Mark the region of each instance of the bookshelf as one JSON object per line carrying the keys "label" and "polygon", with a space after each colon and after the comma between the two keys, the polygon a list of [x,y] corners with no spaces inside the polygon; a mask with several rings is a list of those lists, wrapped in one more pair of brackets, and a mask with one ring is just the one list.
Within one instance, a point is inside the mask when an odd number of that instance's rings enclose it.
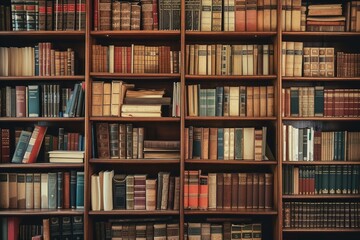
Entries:
{"label": "bookshelf", "polygon": [[[340,237],[356,239],[360,230],[355,228],[287,228],[283,226],[283,203],[300,201],[305,202],[340,202],[344,201],[355,202],[360,199],[359,194],[315,195],[292,195],[282,194],[283,169],[289,166],[321,166],[328,165],[345,166],[359,166],[360,162],[342,161],[283,161],[283,124],[301,127],[316,127],[327,131],[350,130],[359,131],[359,117],[310,117],[282,116],[282,93],[283,87],[301,87],[330,86],[330,88],[354,88],[359,86],[360,77],[304,77],[282,76],[282,42],[301,41],[308,44],[315,42],[317,47],[324,46],[350,52],[360,52],[357,43],[360,38],[360,32],[295,32],[282,30],[282,0],[277,0],[277,29],[270,31],[232,32],[206,32],[185,30],[185,0],[181,0],[181,30],[93,30],[94,1],[86,1],[86,29],[82,31],[0,31],[0,47],[21,46],[32,46],[39,42],[52,42],[56,48],[65,49],[70,46],[76,53],[76,67],[74,76],[0,76],[0,87],[8,86],[57,83],[67,87],[72,87],[74,83],[85,82],[85,113],[83,117],[66,118],[58,117],[38,117],[34,118],[0,117],[0,128],[28,127],[37,124],[44,124],[51,128],[59,126],[80,131],[85,135],[85,156],[84,164],[66,164],[44,163],[22,164],[0,164],[0,172],[16,172],[25,173],[38,171],[42,173],[74,169],[84,172],[84,210],[60,209],[42,209],[38,210],[12,209],[0,209],[0,216],[31,216],[37,218],[56,216],[84,216],[84,239],[94,240],[95,226],[98,220],[129,218],[143,218],[153,215],[157,217],[172,217],[179,222],[180,239],[184,239],[185,223],[193,220],[200,222],[219,218],[223,221],[240,221],[261,222],[264,228],[263,240],[299,240],[315,236],[319,239],[334,239]],[[206,173],[250,172],[273,173],[273,207],[269,209],[222,209],[208,210],[188,209],[184,208],[184,190],[185,170],[201,170]],[[159,171],[167,171],[180,178],[179,210],[131,210],[93,211],[91,205],[91,176],[100,171],[113,170],[117,173],[136,174],[149,174],[153,179]],[[172,97],[172,82],[180,82],[181,90],[181,105],[179,117],[136,117],[92,116],[92,83],[101,81],[108,83],[114,80],[120,80],[140,88],[165,88],[168,96]],[[186,142],[185,129],[191,126],[206,128],[245,128],[266,126],[268,130],[267,141],[275,159],[266,161],[238,160],[229,160],[191,159],[186,157]],[[205,75],[187,74],[186,69],[186,48],[187,44],[273,44],[274,50],[273,73],[268,75]],[[188,100],[187,85],[200,84],[206,88],[213,88],[219,86],[274,86],[274,115],[265,117],[225,116],[188,116]],[[93,127],[100,123],[132,124],[136,127],[143,127],[148,130],[146,137],[153,140],[180,140],[180,159],[114,159],[108,158],[100,159],[93,155],[94,146],[92,136]],[[157,46],[168,45],[181,52],[179,73],[124,73],[92,72],[92,47],[94,45],[130,46],[130,44],[152,45]]]}

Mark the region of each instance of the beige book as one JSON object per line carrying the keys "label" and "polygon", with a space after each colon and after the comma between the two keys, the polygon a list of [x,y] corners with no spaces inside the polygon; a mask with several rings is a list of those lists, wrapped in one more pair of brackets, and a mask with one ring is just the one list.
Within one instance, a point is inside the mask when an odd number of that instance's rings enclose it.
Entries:
{"label": "beige book", "polygon": [[266,115],[267,117],[271,117],[274,116],[274,86],[267,86],[266,89]]}
{"label": "beige book", "polygon": [[212,0],[201,0],[202,11],[201,12],[201,31],[211,31],[212,19],[212,13],[211,8],[212,10]]}
{"label": "beige book", "polygon": [[112,180],[114,175],[114,171],[105,171],[103,175],[103,197],[104,211],[109,211],[113,210],[113,197],[112,184]]}
{"label": "beige book", "polygon": [[231,31],[235,31],[235,0],[228,0],[228,30]]}
{"label": "beige book", "polygon": [[210,136],[209,128],[203,128],[202,137],[202,142],[201,140],[202,145],[201,148],[202,154],[201,152],[202,159],[209,159],[209,134]]}
{"label": "beige book", "polygon": [[248,117],[252,117],[254,116],[254,112],[253,105],[254,107],[253,101],[254,103],[253,94],[254,96],[253,90],[254,92],[254,87],[252,87],[248,86],[246,89],[246,100],[247,98],[246,115]]}
{"label": "beige book", "polygon": [[258,75],[258,71],[257,73],[258,67],[258,45],[254,45],[253,48],[254,48],[253,53],[253,75]]}
{"label": "beige book", "polygon": [[229,160],[230,158],[230,143],[229,145],[230,139],[230,132],[229,128],[224,128],[224,160]]}
{"label": "beige book", "polygon": [[216,46],[217,45],[214,44],[210,45],[210,56],[209,54],[208,59],[210,58],[211,60],[211,70],[209,74],[211,75],[215,75],[216,73]]}
{"label": "beige book", "polygon": [[230,93],[229,116],[239,116],[239,96],[240,98],[239,91],[239,87],[237,86],[231,86],[230,89]]}
{"label": "beige book", "polygon": [[194,106],[194,110],[195,116],[198,116],[199,114],[199,92],[198,85],[193,85],[193,94],[194,98],[193,96],[194,102],[193,100]]}
{"label": "beige book", "polygon": [[91,207],[92,211],[100,211],[101,209],[101,204],[100,206],[101,201],[100,188],[100,177],[97,175],[92,175],[91,178]]}
{"label": "beige book", "polygon": [[[325,54],[326,72],[326,77],[333,77],[335,76],[334,71],[335,71],[334,68],[335,57],[334,52],[334,48],[326,48],[325,51],[326,51]],[[360,16],[359,17],[360,19]]]}
{"label": "beige book", "polygon": [[156,208],[156,198],[157,180],[155,179],[146,179],[146,210],[155,210]]}
{"label": "beige book", "polygon": [[41,207],[41,177],[40,173],[34,173],[34,209],[40,209]]}
{"label": "beige book", "polygon": [[302,76],[302,68],[303,50],[303,42],[295,42],[294,45],[294,76],[298,77]]}
{"label": "beige book", "polygon": [[292,18],[292,13],[291,9],[292,5],[292,0],[285,0],[286,7],[285,14],[285,31],[291,31],[292,21],[291,22]]}
{"label": "beige book", "polygon": [[277,2],[279,1],[275,0],[271,0],[271,29],[269,30],[273,31],[277,31],[277,16],[278,18],[277,11],[277,4],[278,6]]}
{"label": "beige book", "polygon": [[311,76],[314,77],[318,77],[319,75],[319,48],[313,47],[311,48],[310,49],[310,60]]}
{"label": "beige book", "polygon": [[199,74],[199,45],[197,44],[195,44],[194,51],[194,74],[197,75]]}
{"label": "beige book", "polygon": [[309,47],[304,47],[303,50],[303,75],[304,77],[308,77],[311,76],[311,67],[310,54],[311,48]]}
{"label": "beige book", "polygon": [[103,88],[103,116],[110,116],[111,114],[111,83],[104,83]]}
{"label": "beige book", "polygon": [[10,205],[9,200],[9,174],[7,173],[0,173],[0,208],[4,209],[8,209]]}
{"label": "beige book", "polygon": [[161,112],[161,106],[160,104],[144,105],[139,104],[135,105],[127,104],[123,104],[121,108],[121,112],[123,113],[127,113],[131,112],[132,113],[136,112],[149,113],[157,113]]}
{"label": "beige book", "polygon": [[270,60],[269,55],[269,45],[263,45],[263,62],[262,60],[263,64],[263,75],[269,75],[269,58]]}
{"label": "beige book", "polygon": [[17,185],[18,183],[17,190],[17,199],[18,203],[17,206],[22,209],[26,208],[26,189],[25,178],[25,174],[24,174],[20,173],[22,174],[17,174]]}
{"label": "beige book", "polygon": [[300,31],[301,29],[301,0],[292,0],[291,23],[291,31]]}
{"label": "beige book", "polygon": [[[258,21],[262,21],[263,29],[261,30],[258,29],[258,31],[270,31],[271,29],[271,0],[263,0],[264,11],[263,12],[263,18],[258,18]],[[259,24],[258,25],[259,27]]]}
{"label": "beige book", "polygon": [[247,49],[248,45],[242,45],[242,71],[244,76],[249,75],[248,72],[248,53]]}
{"label": "beige book", "polygon": [[267,103],[266,105],[267,101],[267,87],[265,86],[261,86],[260,89],[260,117],[266,117],[267,115]]}
{"label": "beige book", "polygon": [[282,0],[281,2],[282,6],[281,14],[282,30],[283,32],[286,31],[286,10],[287,6],[286,4],[286,0]]}
{"label": "beige book", "polygon": [[194,85],[187,85],[187,104],[188,102],[187,106],[188,114],[190,116],[196,116],[198,115],[195,115],[194,102]]}
{"label": "beige book", "polygon": [[221,75],[221,71],[222,67],[221,69],[222,65],[221,67],[222,61],[221,57],[222,55],[222,46],[221,44],[217,44],[216,47],[216,75]]}
{"label": "beige book", "polygon": [[27,173],[25,176],[25,185],[26,189],[25,196],[26,205],[26,209],[33,209],[34,207],[34,184],[33,180],[34,176],[32,173]]}
{"label": "beige book", "polygon": [[326,59],[325,56],[326,48],[319,48],[319,76],[321,77],[325,77],[326,75],[326,61],[325,63]]}
{"label": "beige book", "polygon": [[[185,48],[185,54],[186,52],[185,59],[185,72],[186,74],[190,74],[190,63],[191,65],[190,60],[190,45],[186,45]],[[161,49],[160,51],[162,51]]]}
{"label": "beige book", "polygon": [[254,68],[254,45],[248,45],[247,48],[247,57],[248,63],[247,68],[248,66],[247,70],[248,69],[247,73],[249,73],[246,75],[254,75],[254,70],[253,72]]}
{"label": "beige book", "polygon": [[15,173],[9,173],[9,208],[16,209],[17,207],[17,174]]}
{"label": "beige book", "polygon": [[[268,5],[266,6],[270,7],[270,0],[257,0],[257,8],[258,6],[257,13],[257,31],[269,31],[270,29],[270,21],[266,22],[264,18],[265,12],[266,10],[269,16],[269,21],[270,19],[270,8],[264,8],[267,1],[268,3]],[[268,30],[265,30],[265,25],[268,25]]]}
{"label": "beige book", "polygon": [[189,48],[189,52],[190,50],[189,57],[189,61],[188,66],[189,64],[189,69],[188,74],[193,75],[195,74],[195,68],[194,70],[195,66],[195,45],[191,45],[189,46],[188,44]]}
{"label": "beige book", "polygon": [[111,84],[111,116],[120,116],[120,107],[121,89],[122,81],[119,81],[113,80]]}
{"label": "beige book", "polygon": [[232,74],[235,75],[242,75],[242,45],[232,45],[232,67],[233,71]]}
{"label": "beige book", "polygon": [[114,45],[109,45],[109,51],[108,55],[109,53],[108,57],[109,59],[108,58],[109,66],[109,73],[114,73]]}
{"label": "beige book", "polygon": [[42,173],[40,177],[41,179],[41,188],[41,208],[44,209],[48,208],[48,174],[46,173]]}
{"label": "beige book", "polygon": [[286,61],[285,76],[289,76],[290,77],[294,76],[294,42],[286,42]]}
{"label": "beige book", "polygon": [[103,96],[104,86],[104,82],[95,82],[95,80],[92,84],[92,116],[103,116]]}
{"label": "beige book", "polygon": [[229,158],[230,160],[234,160],[235,158],[235,130],[234,128],[230,128],[229,131]]}
{"label": "beige book", "polygon": [[212,69],[212,64],[211,49],[211,45],[206,45],[207,49],[207,66],[206,75],[211,75]]}
{"label": "beige book", "polygon": [[209,203],[208,205],[209,209],[216,209],[216,201],[217,203],[216,195],[217,197],[216,190],[216,183],[217,185],[216,173],[209,173],[208,176],[208,189]]}
{"label": "beige book", "polygon": [[310,117],[314,117],[315,113],[314,112],[314,101],[315,93],[315,89],[314,87],[310,87],[308,90],[308,106],[307,111],[308,109],[307,115]]}
{"label": "beige book", "polygon": [[260,115],[260,87],[253,87],[253,116],[255,117],[259,117]]}
{"label": "beige book", "polygon": [[208,52],[207,45],[199,45],[198,54],[199,57],[198,58],[199,64],[198,71],[198,75],[207,75],[207,71],[208,61],[207,56]]}
{"label": "beige book", "polygon": [[282,52],[281,59],[281,70],[282,76],[286,76],[286,42],[282,42],[282,47],[281,54]]}
{"label": "beige book", "polygon": [[253,128],[243,128],[244,148],[244,160],[254,160],[255,154],[255,129]]}

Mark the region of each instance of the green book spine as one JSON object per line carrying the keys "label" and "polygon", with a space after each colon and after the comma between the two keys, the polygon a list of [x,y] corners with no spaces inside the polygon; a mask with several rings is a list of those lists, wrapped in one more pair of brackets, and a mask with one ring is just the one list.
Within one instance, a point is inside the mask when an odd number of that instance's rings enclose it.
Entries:
{"label": "green book spine", "polygon": [[330,165],[329,168],[329,193],[331,194],[335,194],[336,186],[336,165]]}
{"label": "green book spine", "polygon": [[29,85],[28,88],[28,116],[31,117],[39,117],[40,115],[40,103],[39,90],[39,86],[37,85]]}
{"label": "green book spine", "polygon": [[320,184],[319,177],[319,166],[315,166],[315,194],[319,194],[320,193],[319,182]]}
{"label": "green book spine", "polygon": [[22,163],[23,158],[30,140],[32,133],[28,131],[21,131],[21,135],[20,136],[12,159],[12,163]]}
{"label": "green book spine", "polygon": [[344,131],[340,132],[342,133],[341,136],[341,156],[340,160],[345,161],[345,157],[346,145],[345,147],[346,141],[345,142],[346,136],[346,132]]}
{"label": "green book spine", "polygon": [[223,109],[224,93],[224,88],[222,87],[216,87],[216,116],[223,116]]}
{"label": "green book spine", "polygon": [[353,181],[352,179],[353,187],[353,194],[359,194],[359,179],[360,181],[359,176],[360,166],[358,165],[356,166],[354,166]]}
{"label": "green book spine", "polygon": [[218,130],[218,134],[217,138],[218,137],[217,141],[218,145],[217,148],[218,146],[218,152],[217,150],[218,155],[218,157],[217,155],[218,160],[223,160],[224,158],[224,130],[223,128],[219,128]]}
{"label": "green book spine", "polygon": [[337,194],[341,194],[341,190],[342,178],[342,168],[339,164],[337,167],[336,165],[336,174],[335,193]]}
{"label": "green book spine", "polygon": [[48,205],[49,209],[53,209],[57,208],[57,173],[48,173]]}
{"label": "green book spine", "polygon": [[202,132],[203,132],[202,128],[194,128],[193,133],[193,159],[200,159],[201,157],[201,150]]}
{"label": "green book spine", "polygon": [[328,194],[329,192],[329,166],[323,166],[322,177],[322,194]]}
{"label": "green book spine", "polygon": [[200,108],[199,114],[200,112],[199,116],[207,116],[207,96],[206,98],[207,93],[207,89],[199,89],[199,110]]}
{"label": "green book spine", "polygon": [[238,160],[242,160],[243,158],[243,139],[242,128],[235,128],[235,159]]}
{"label": "green book spine", "polygon": [[315,91],[314,108],[314,112],[315,116],[323,116],[324,114],[324,87],[320,86],[316,86],[318,87],[315,87]]}
{"label": "green book spine", "polygon": [[323,170],[323,166],[318,166],[318,179],[319,183],[318,184],[319,190],[319,194],[323,194],[323,185],[322,176]]}
{"label": "green book spine", "polygon": [[347,194],[351,194],[352,190],[352,171],[353,169],[351,165],[348,165],[347,170],[347,187],[346,185],[347,190]]}
{"label": "green book spine", "polygon": [[299,116],[299,89],[297,88],[293,88],[293,86],[290,90],[290,110],[291,116]]}
{"label": "green book spine", "polygon": [[216,116],[216,89],[207,89],[206,96],[206,116]]}
{"label": "green book spine", "polygon": [[348,167],[349,167],[348,165],[344,165],[342,168],[342,194],[347,194],[348,192],[347,193],[348,177]]}
{"label": "green book spine", "polygon": [[76,208],[84,208],[84,172],[77,172],[77,177],[76,196]]}
{"label": "green book spine", "polygon": [[338,136],[338,132],[334,132],[334,147],[333,145],[334,151],[334,159],[332,159],[336,161],[339,160],[338,155],[338,140],[339,142]]}

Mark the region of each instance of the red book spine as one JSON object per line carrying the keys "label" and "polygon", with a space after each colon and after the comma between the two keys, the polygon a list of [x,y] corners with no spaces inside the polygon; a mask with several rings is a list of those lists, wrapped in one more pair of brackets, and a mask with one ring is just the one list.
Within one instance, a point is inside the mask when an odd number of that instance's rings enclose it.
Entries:
{"label": "red book spine", "polygon": [[[24,163],[33,163],[35,162],[40,150],[42,143],[43,140],[47,129],[47,127],[41,126],[36,126],[34,132],[38,127],[38,134],[34,142],[34,144],[29,156],[28,160]],[[31,138],[29,144],[34,140],[32,139]]]}
{"label": "red book spine", "polygon": [[39,63],[39,76],[43,76],[42,66],[43,62],[43,43],[39,43],[38,45],[39,51],[38,59]]}
{"label": "red book spine", "polygon": [[7,220],[7,224],[8,236],[7,240],[18,240],[19,238],[19,229],[20,219],[17,217],[8,217]]}
{"label": "red book spine", "polygon": [[26,117],[26,87],[24,86],[16,86],[16,117]]}
{"label": "red book spine", "polygon": [[185,171],[184,174],[184,200],[183,198],[184,202],[184,207],[185,209],[189,207],[189,171]]}
{"label": "red book spine", "polygon": [[158,7],[157,0],[153,0],[152,2],[153,10],[152,8],[153,18],[153,30],[158,30]]}
{"label": "red book spine", "polygon": [[63,184],[64,190],[64,195],[63,193],[64,200],[63,198],[64,207],[65,209],[69,209],[70,207],[70,174],[69,172],[65,172],[64,175],[64,186]]}
{"label": "red book spine", "polygon": [[8,129],[1,129],[1,162],[4,163],[9,163],[10,161],[10,130]]}
{"label": "red book spine", "polygon": [[197,209],[199,206],[199,172],[195,170],[193,171],[189,171],[189,208],[193,209]]}
{"label": "red book spine", "polygon": [[202,209],[207,209],[208,207],[208,176],[200,176],[200,181],[199,198],[199,208]]}
{"label": "red book spine", "polygon": [[126,73],[131,73],[131,66],[132,60],[131,47],[126,47],[127,53],[126,52],[127,56],[127,69]]}
{"label": "red book spine", "polygon": [[76,151],[80,150],[78,149],[79,147],[79,133],[75,133],[74,136],[74,150]]}
{"label": "red book spine", "polygon": [[119,56],[119,47],[115,47],[114,50],[114,72],[119,72],[119,61],[120,63]]}
{"label": "red book spine", "polygon": [[50,76],[51,74],[51,43],[47,42],[45,46],[46,46],[45,53],[45,74],[46,76]]}
{"label": "red book spine", "polygon": [[94,0],[93,4],[94,6],[93,5],[94,9],[94,20],[93,18],[94,24],[94,30],[97,31],[98,29],[98,0]]}

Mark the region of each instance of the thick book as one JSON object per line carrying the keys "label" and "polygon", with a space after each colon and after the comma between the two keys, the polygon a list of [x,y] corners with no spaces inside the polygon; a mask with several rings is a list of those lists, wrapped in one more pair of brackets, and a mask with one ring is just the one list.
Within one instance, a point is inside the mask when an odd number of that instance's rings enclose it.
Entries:
{"label": "thick book", "polygon": [[36,160],[38,156],[43,140],[45,136],[46,130],[47,132],[47,127],[43,126],[36,125],[34,130],[32,134],[28,145],[23,157],[22,162],[25,163],[34,163]]}

